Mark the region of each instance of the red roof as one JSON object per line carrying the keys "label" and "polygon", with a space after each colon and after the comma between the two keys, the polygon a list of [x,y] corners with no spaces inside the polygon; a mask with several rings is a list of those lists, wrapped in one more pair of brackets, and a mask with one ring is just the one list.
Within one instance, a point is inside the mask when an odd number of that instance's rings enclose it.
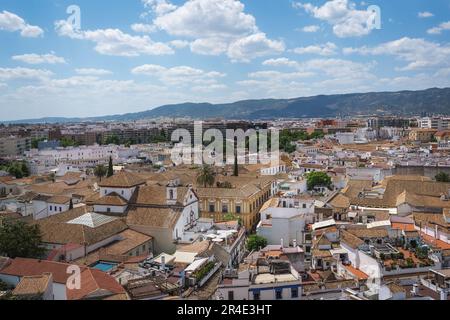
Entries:
{"label": "red roof", "polygon": [[354,266],[349,265],[344,267],[347,269],[347,270],[358,278],[358,280],[366,280],[370,277],[367,274],[358,269],[353,267]]}
{"label": "red roof", "polygon": [[[66,272],[71,264],[50,261],[20,258],[17,258],[12,260],[10,264],[0,271],[0,274],[10,275],[19,277],[40,275],[44,273],[51,273],[53,277],[53,282],[66,285],[68,278],[72,275]],[[67,297],[68,300],[73,300],[82,299],[93,293],[102,291],[101,297],[110,294],[121,294],[125,293],[124,288],[111,276],[99,270],[89,268],[80,266],[81,274],[81,290],[72,290],[66,289]]]}
{"label": "red roof", "polygon": [[430,245],[433,246],[437,247],[443,250],[445,250],[450,249],[450,244],[447,243],[441,240],[439,240],[433,237],[421,232],[420,235],[425,242]]}

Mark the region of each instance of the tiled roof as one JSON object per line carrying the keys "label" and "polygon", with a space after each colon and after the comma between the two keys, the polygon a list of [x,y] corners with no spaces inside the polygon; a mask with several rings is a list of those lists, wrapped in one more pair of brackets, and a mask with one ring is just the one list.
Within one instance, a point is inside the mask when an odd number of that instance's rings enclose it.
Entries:
{"label": "tiled roof", "polygon": [[105,179],[100,182],[99,185],[101,187],[107,187],[126,188],[130,188],[145,184],[145,180],[144,180],[137,174],[125,171],[122,171],[110,177]]}
{"label": "tiled roof", "polygon": [[[167,201],[166,186],[158,185],[151,185],[149,186],[139,187],[131,199],[129,203],[139,206],[167,206]],[[183,205],[184,201],[189,189],[188,187],[177,187],[177,205]]]}
{"label": "tiled roof", "polygon": [[69,203],[71,198],[66,196],[60,195],[56,195],[58,196],[54,196],[47,200],[48,203],[61,204],[67,204]]}
{"label": "tiled roof", "polygon": [[45,273],[41,275],[32,276],[28,276],[22,277],[20,281],[16,287],[13,291],[13,295],[26,295],[26,296],[43,294],[47,289],[49,285],[52,276],[48,273]]}
{"label": "tiled roof", "polygon": [[152,237],[143,234],[133,230],[128,229],[118,234],[121,240],[107,247],[106,248],[106,253],[112,255],[124,255],[138,247],[152,240]]}
{"label": "tiled roof", "polygon": [[129,202],[124,198],[115,192],[112,193],[105,196],[100,196],[97,192],[96,196],[92,197],[87,200],[91,205],[96,205],[117,206],[126,206]]}
{"label": "tiled roof", "polygon": [[[81,271],[81,290],[71,290],[66,287],[66,291],[68,300],[75,300],[88,298],[96,293],[101,297],[103,296],[107,297],[116,294],[122,294],[126,292],[114,278],[107,274],[98,270],[85,267],[80,267]],[[46,273],[51,273],[53,277],[54,282],[66,285],[67,281],[71,274],[67,272],[69,264],[42,260],[19,258],[15,258],[9,266],[0,271],[1,274],[23,277],[39,275]]]}
{"label": "tiled roof", "polygon": [[356,236],[344,230],[341,230],[341,232],[340,236],[341,242],[343,242],[350,246],[351,248],[356,249],[360,246],[364,244],[364,241]]}
{"label": "tiled roof", "polygon": [[83,245],[85,244],[89,245],[97,243],[121,232],[127,228],[125,222],[120,219],[92,213],[90,207],[82,207],[35,222],[39,225],[42,233],[43,242],[47,243],[66,244],[70,243]]}
{"label": "tiled roof", "polygon": [[147,208],[137,207],[129,210],[127,218],[127,224],[130,226],[145,226],[161,228],[173,228],[177,222],[181,215],[182,211],[178,209],[166,208]]}

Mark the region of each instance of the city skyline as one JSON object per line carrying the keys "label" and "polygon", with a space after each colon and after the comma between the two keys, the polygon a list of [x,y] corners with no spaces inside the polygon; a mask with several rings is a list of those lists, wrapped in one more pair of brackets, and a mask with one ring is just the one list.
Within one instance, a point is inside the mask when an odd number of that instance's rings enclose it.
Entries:
{"label": "city skyline", "polygon": [[[284,1],[191,0],[187,1],[137,0],[111,4],[104,1],[5,1],[0,6],[0,42],[9,44],[0,51],[0,117],[5,121],[53,116],[87,117],[143,111],[167,104],[190,102],[225,103],[248,99],[283,98],[357,92],[412,90],[449,86],[450,62],[450,5],[444,1],[425,2],[416,0],[404,4],[382,0],[369,2],[340,0],[322,1]],[[80,31],[67,22],[72,15],[66,11],[71,4],[80,7]],[[372,5],[379,6],[381,25],[370,25],[371,16],[367,9]]]}

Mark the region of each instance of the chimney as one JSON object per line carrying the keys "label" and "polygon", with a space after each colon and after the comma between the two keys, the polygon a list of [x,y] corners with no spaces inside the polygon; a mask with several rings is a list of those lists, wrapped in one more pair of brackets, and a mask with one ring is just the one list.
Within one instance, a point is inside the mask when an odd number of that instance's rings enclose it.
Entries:
{"label": "chimney", "polygon": [[413,296],[418,296],[419,294],[419,285],[416,283],[413,284],[412,292]]}
{"label": "chimney", "polygon": [[442,301],[446,301],[448,298],[448,293],[447,289],[441,289],[440,294],[440,300]]}
{"label": "chimney", "polygon": [[293,241],[293,247],[296,248],[297,248],[297,241],[295,238]]}
{"label": "chimney", "polygon": [[177,201],[177,196],[178,182],[175,180],[171,180],[166,187],[166,200],[168,205],[175,205]]}
{"label": "chimney", "polygon": [[165,258],[164,254],[161,258],[161,263],[163,271],[165,272],[166,265],[165,262]]}

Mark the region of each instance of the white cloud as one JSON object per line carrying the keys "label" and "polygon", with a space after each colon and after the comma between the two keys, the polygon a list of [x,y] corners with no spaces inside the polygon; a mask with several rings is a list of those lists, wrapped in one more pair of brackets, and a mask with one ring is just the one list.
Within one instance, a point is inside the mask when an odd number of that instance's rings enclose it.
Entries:
{"label": "white cloud", "polygon": [[133,57],[143,55],[166,55],[174,53],[173,49],[165,43],[157,42],[152,41],[150,37],[146,36],[133,36],[125,33],[118,29],[102,29],[82,31],[75,31],[70,24],[63,20],[55,22],[55,29],[60,36],[66,36],[73,39],[88,40],[93,42],[96,44],[95,49],[98,53],[105,55]]}
{"label": "white cloud", "polygon": [[168,43],[173,47],[177,49],[182,49],[188,47],[190,45],[189,41],[181,40],[173,40]]}
{"label": "white cloud", "polygon": [[333,28],[335,35],[341,38],[362,36],[370,34],[372,30],[371,23],[369,23],[375,19],[374,13],[364,10],[357,10],[355,4],[346,0],[330,0],[320,7],[315,6],[310,3],[303,3],[297,2],[293,3],[294,8],[298,9],[302,9],[317,19],[328,22]]}
{"label": "white cloud", "polygon": [[13,80],[17,79],[36,80],[41,80],[50,78],[53,74],[51,71],[43,69],[35,69],[16,67],[18,68],[0,68],[0,80]]}
{"label": "white cloud", "polygon": [[66,62],[64,58],[56,56],[54,53],[48,53],[50,54],[45,54],[41,55],[37,54],[30,54],[16,55],[12,57],[13,60],[23,62],[29,64],[65,64]]}
{"label": "white cloud", "polygon": [[418,15],[419,18],[429,18],[434,17],[434,14],[430,12],[426,11],[422,12],[419,12]]}
{"label": "white cloud", "polygon": [[157,31],[157,30],[156,26],[149,24],[136,23],[131,26],[131,29],[136,32],[141,33],[152,33]]}
{"label": "white cloud", "polygon": [[225,77],[225,74],[219,72],[213,71],[208,72],[203,70],[194,68],[187,66],[180,66],[169,68],[163,66],[146,64],[137,67],[131,70],[131,73],[135,75],[143,75],[153,77],[157,79],[166,85],[179,86],[204,85],[219,85],[218,79]]}
{"label": "white cloud", "polygon": [[295,61],[289,60],[288,58],[282,57],[284,58],[271,59],[267,60],[262,63],[264,66],[281,67],[289,67],[294,68],[299,66],[299,63]]}
{"label": "white cloud", "polygon": [[263,56],[277,54],[282,52],[285,50],[285,46],[283,42],[268,39],[264,33],[256,33],[240,39],[232,43],[228,49],[228,56],[234,61],[249,62],[251,59]]}
{"label": "white cloud", "polygon": [[338,48],[334,43],[328,42],[327,43],[320,45],[314,45],[305,47],[301,47],[293,49],[292,51],[297,54],[315,54],[323,56],[328,56],[335,55]]}
{"label": "white cloud", "polygon": [[172,4],[169,2],[165,0],[141,0],[144,5],[144,7],[149,8],[153,12],[158,15],[160,15],[165,14],[174,10],[178,7],[177,6]]}
{"label": "white cloud", "polygon": [[444,22],[439,25],[438,27],[434,27],[428,30],[427,31],[428,34],[436,35],[440,34],[444,31],[450,30],[450,21],[446,22]]}
{"label": "white cloud", "polygon": [[308,25],[310,26],[306,26],[300,29],[302,31],[306,33],[314,33],[320,30],[320,27],[317,25]]}
{"label": "white cloud", "polygon": [[358,53],[364,55],[392,55],[403,61],[406,61],[408,64],[398,70],[404,71],[408,71],[429,68],[441,68],[450,65],[450,45],[446,44],[442,45],[438,43],[432,42],[422,39],[405,37],[394,41],[384,43],[374,47],[346,48],[342,51],[346,54]]}
{"label": "white cloud", "polygon": [[227,52],[228,48],[228,44],[219,38],[207,38],[205,39],[198,39],[194,41],[190,44],[190,48],[193,53],[204,55],[208,55],[217,56]]}
{"label": "white cloud", "polygon": [[29,24],[22,18],[13,13],[4,10],[3,12],[0,12],[0,30],[10,31],[11,32],[15,32],[20,31],[21,36],[26,37],[35,38],[43,35],[44,31],[40,27],[31,25]]}
{"label": "white cloud", "polygon": [[112,73],[111,71],[103,69],[89,68],[78,68],[80,69],[75,69],[75,72],[80,75],[100,76],[107,75],[111,75]]}
{"label": "white cloud", "polygon": [[157,16],[153,21],[155,26],[173,36],[182,37],[192,40],[190,47],[192,52],[205,55],[214,55],[227,54],[229,58],[235,61],[247,62],[256,57],[278,53],[284,51],[284,44],[280,41],[270,39],[258,29],[255,18],[251,15],[244,12],[245,6],[239,0],[188,0],[182,5],[163,13],[155,11]]}

